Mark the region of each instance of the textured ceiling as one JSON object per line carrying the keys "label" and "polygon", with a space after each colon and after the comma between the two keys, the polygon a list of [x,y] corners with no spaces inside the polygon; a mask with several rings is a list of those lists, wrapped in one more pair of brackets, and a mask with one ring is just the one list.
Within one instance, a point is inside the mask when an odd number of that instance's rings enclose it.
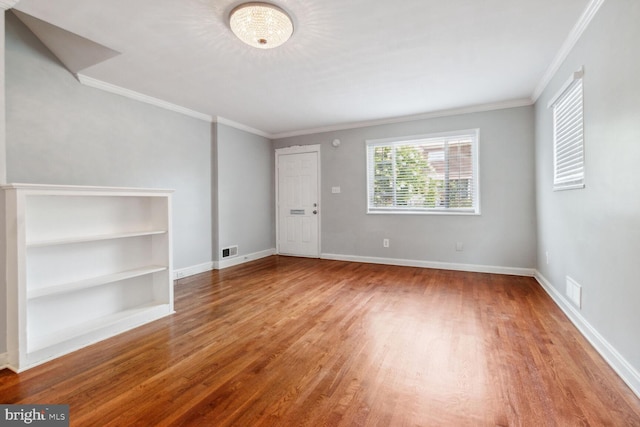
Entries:
{"label": "textured ceiling", "polygon": [[[230,10],[241,2],[228,0],[20,0],[16,9],[76,35],[82,40],[95,42],[98,48],[121,53],[78,72],[84,76],[169,102],[208,115],[236,122],[274,136],[489,104],[527,103],[590,2],[586,0],[404,0],[396,2],[385,0],[273,0],[293,16],[295,29],[293,37],[278,49],[260,50],[243,45],[231,32],[226,21]],[[61,49],[81,57],[89,54],[83,49]],[[83,63],[83,59],[70,57],[72,63]]]}

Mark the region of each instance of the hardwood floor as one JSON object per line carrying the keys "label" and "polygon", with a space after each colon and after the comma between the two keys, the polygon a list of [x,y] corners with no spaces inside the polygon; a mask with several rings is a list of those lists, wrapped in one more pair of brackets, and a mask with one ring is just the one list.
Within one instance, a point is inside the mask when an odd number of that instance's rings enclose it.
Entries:
{"label": "hardwood floor", "polygon": [[172,425],[198,426],[347,425],[385,426],[406,425],[435,426],[640,426],[640,402],[590,346],[532,278],[280,257],[270,257],[253,263],[182,279],[176,287],[176,314],[19,374],[4,370],[0,372],[0,403],[70,404],[71,426],[149,426]]}

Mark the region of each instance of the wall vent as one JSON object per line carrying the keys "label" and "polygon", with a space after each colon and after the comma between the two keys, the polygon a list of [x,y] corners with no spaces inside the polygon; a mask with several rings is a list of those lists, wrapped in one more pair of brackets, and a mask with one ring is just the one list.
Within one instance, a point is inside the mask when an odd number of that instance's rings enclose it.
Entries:
{"label": "wall vent", "polygon": [[566,276],[566,294],[571,301],[579,308],[581,308],[582,297],[581,292],[582,294],[582,287],[575,280],[568,276]]}
{"label": "wall vent", "polygon": [[231,246],[227,248],[223,248],[222,251],[222,258],[225,258],[234,257],[238,255],[238,247],[236,244],[235,246]]}

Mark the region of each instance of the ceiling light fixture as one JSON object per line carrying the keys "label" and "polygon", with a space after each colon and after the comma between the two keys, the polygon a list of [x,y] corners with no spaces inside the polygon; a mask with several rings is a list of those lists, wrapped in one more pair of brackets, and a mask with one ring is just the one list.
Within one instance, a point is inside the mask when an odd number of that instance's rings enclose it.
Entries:
{"label": "ceiling light fixture", "polygon": [[259,2],[251,2],[239,5],[231,11],[229,20],[231,29],[238,38],[247,44],[254,47],[264,49],[274,48],[283,44],[290,38],[293,32],[293,24],[289,15],[282,9],[272,4]]}

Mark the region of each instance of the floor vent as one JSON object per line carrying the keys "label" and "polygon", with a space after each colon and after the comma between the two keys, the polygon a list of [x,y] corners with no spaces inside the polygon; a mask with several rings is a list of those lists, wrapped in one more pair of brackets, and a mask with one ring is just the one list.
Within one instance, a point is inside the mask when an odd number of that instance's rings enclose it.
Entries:
{"label": "floor vent", "polygon": [[237,246],[232,246],[227,248],[223,248],[222,251],[222,258],[224,258],[233,257],[238,255],[238,246],[236,245]]}

